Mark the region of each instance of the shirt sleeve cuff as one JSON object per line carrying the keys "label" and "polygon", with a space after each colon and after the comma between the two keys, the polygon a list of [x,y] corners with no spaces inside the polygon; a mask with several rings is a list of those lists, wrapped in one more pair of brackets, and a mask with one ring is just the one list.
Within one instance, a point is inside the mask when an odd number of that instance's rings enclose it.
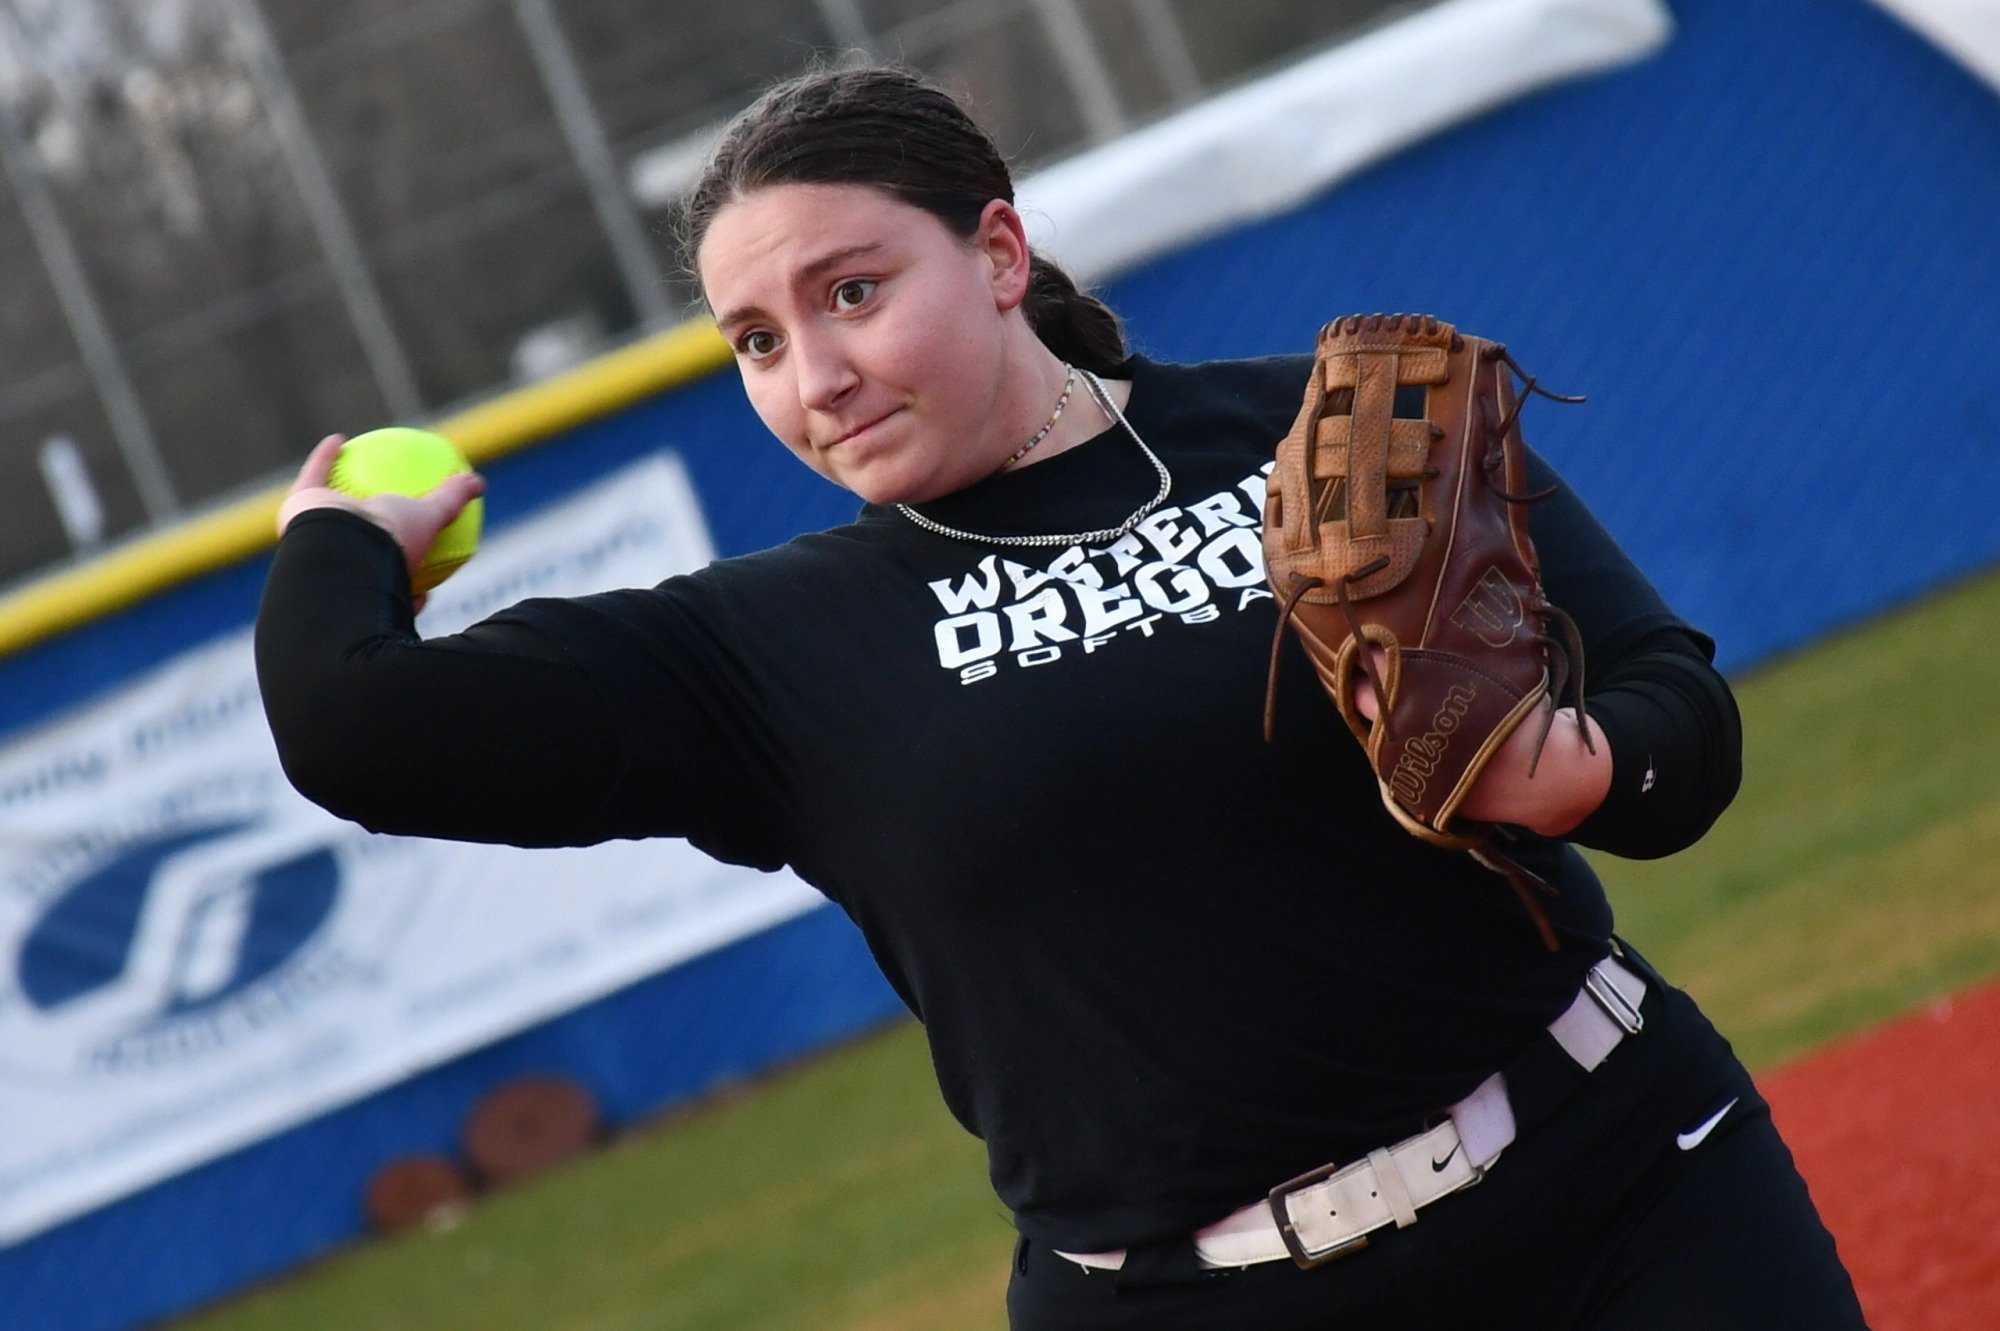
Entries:
{"label": "shirt sleeve cuff", "polygon": [[1653,738],[1673,722],[1657,701],[1635,692],[1611,692],[1591,697],[1586,710],[1602,731],[1611,749],[1613,768],[1609,790],[1600,806],[1564,838],[1569,841],[1622,855],[1641,857],[1671,853],[1672,848],[1652,849],[1683,820],[1672,815],[1672,789],[1662,785]]}
{"label": "shirt sleeve cuff", "polygon": [[379,525],[359,515],[337,507],[309,508],[290,521],[280,539],[281,548],[290,556],[323,573],[329,565],[368,558],[387,589],[395,590],[407,600],[411,595],[408,566],[394,538]]}

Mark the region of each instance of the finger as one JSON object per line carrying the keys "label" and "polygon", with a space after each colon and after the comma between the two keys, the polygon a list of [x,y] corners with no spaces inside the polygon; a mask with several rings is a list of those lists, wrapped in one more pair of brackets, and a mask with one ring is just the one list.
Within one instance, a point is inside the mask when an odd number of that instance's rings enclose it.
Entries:
{"label": "finger", "polygon": [[479,497],[485,489],[485,480],[474,473],[461,473],[447,478],[420,497],[412,498],[389,494],[373,496],[364,503],[377,513],[410,555],[414,569],[420,555],[472,500]]}
{"label": "finger", "polygon": [[454,519],[473,499],[483,496],[486,486],[484,478],[476,473],[464,473],[449,477],[423,496],[423,501],[438,519],[440,529]]}
{"label": "finger", "polygon": [[311,451],[302,465],[292,489],[296,491],[302,489],[323,487],[328,484],[333,465],[345,440],[345,435],[332,434],[323,438]]}

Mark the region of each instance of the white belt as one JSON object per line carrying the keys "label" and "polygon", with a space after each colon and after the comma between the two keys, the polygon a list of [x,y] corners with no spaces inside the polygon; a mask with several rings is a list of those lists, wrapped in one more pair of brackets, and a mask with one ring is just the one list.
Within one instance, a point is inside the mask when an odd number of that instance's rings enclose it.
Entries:
{"label": "white belt", "polygon": [[[1301,1267],[1312,1267],[1366,1245],[1368,1234],[1393,1223],[1398,1229],[1416,1223],[1418,1209],[1476,1183],[1516,1136],[1516,1121],[1502,1073],[1495,1072],[1448,1111],[1448,1118],[1434,1127],[1346,1164],[1324,1166],[1278,1186],[1269,1196],[1195,1232],[1192,1245],[1206,1268],[1237,1267],[1291,1257]],[[1581,1068],[1592,1072],[1623,1039],[1642,1030],[1646,982],[1612,955],[1592,967],[1573,1002],[1548,1028],[1550,1035]],[[1126,1249],[1095,1253],[1058,1253],[1086,1269],[1118,1270],[1125,1264]]]}

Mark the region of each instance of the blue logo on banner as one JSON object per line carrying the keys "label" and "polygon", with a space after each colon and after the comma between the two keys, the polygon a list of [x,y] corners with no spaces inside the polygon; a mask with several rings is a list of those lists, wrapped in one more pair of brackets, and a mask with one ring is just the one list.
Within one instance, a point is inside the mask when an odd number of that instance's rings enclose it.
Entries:
{"label": "blue logo on banner", "polygon": [[[330,846],[307,848],[251,872],[205,883],[172,925],[171,960],[159,1018],[187,1016],[228,1000],[278,969],[308,945],[331,915],[339,895],[340,868]],[[171,829],[133,843],[71,885],[27,932],[18,955],[20,992],[36,1009],[49,1014],[112,985],[126,973],[156,875],[178,854],[252,828],[257,819],[234,819]]]}
{"label": "blue logo on banner", "polygon": [[322,942],[340,899],[343,869],[331,839],[286,837],[286,843],[271,843],[269,819],[230,815],[163,826],[124,844],[61,888],[21,936],[15,967],[23,1014],[63,1022],[74,1012],[99,1033],[88,1059],[101,1069],[187,1057],[268,1024],[352,970],[345,953]]}

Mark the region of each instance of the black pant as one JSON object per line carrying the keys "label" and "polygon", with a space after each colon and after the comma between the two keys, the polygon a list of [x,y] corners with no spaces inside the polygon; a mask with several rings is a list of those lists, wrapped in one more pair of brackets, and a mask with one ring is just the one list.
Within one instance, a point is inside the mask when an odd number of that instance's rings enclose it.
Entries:
{"label": "black pant", "polygon": [[[1285,1260],[1214,1273],[1196,1270],[1190,1255],[1152,1252],[1123,1272],[1087,1271],[1026,1238],[1018,1241],[1007,1306],[1013,1331],[1235,1331],[1441,1331],[1527,1327],[1587,1331],[1866,1331],[1851,1282],[1748,1073],[1689,998],[1631,957],[1649,979],[1644,1032],[1624,1042],[1552,1117],[1510,1145],[1481,1184],[1427,1206],[1410,1229],[1377,1231],[1365,1249],[1308,1272]],[[1699,1145],[1683,1151],[1675,1141],[1733,1099],[1736,1103]]]}

